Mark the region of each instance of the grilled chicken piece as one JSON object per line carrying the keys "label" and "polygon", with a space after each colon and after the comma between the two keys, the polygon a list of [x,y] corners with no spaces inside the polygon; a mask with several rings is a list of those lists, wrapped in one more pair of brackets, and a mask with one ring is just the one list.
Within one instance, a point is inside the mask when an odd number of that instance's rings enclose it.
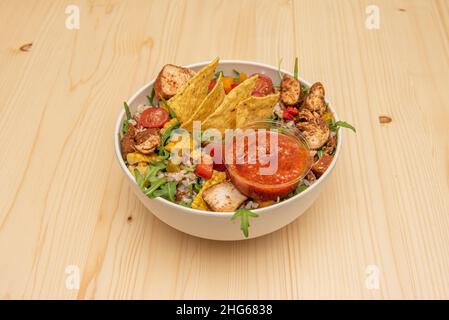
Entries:
{"label": "grilled chicken piece", "polygon": [[337,140],[335,135],[332,136],[331,135],[327,142],[324,148],[324,152],[330,155],[332,155],[336,148]]}
{"label": "grilled chicken piece", "polygon": [[314,171],[309,171],[306,176],[306,178],[309,182],[313,182],[316,181],[316,177],[313,172]]}
{"label": "grilled chicken piece", "polygon": [[324,86],[319,82],[313,84],[309,90],[309,92],[305,98],[301,108],[309,110],[318,116],[322,116],[326,111],[325,94]]}
{"label": "grilled chicken piece", "polygon": [[303,100],[303,93],[301,89],[301,85],[300,81],[288,75],[284,75],[280,85],[280,89],[281,93],[280,97],[282,102],[286,105],[295,105]]}
{"label": "grilled chicken piece", "polygon": [[161,142],[161,138],[158,129],[147,129],[143,131],[136,134],[135,139],[135,143],[134,147],[135,149],[143,154],[149,154],[153,152],[159,146]]}
{"label": "grilled chicken piece", "polygon": [[310,94],[314,95],[325,96],[325,91],[324,87],[321,82],[316,82],[310,87],[309,92]]}
{"label": "grilled chicken piece", "polygon": [[154,85],[155,93],[157,98],[161,97],[167,100],[177,94],[180,89],[195,73],[193,70],[186,68],[170,64],[166,64],[162,69],[158,75]]}
{"label": "grilled chicken piece", "polygon": [[323,156],[317,161],[313,164],[311,169],[315,176],[320,177],[327,169],[330,165],[334,157],[327,154],[323,154]]}
{"label": "grilled chicken piece", "polygon": [[203,199],[213,211],[221,212],[225,212],[234,211],[248,198],[239,192],[231,182],[225,182],[216,184],[208,188],[204,191],[202,195]]}
{"label": "grilled chicken piece", "polygon": [[134,144],[135,133],[135,129],[134,126],[130,125],[128,130],[124,135],[121,141],[121,147],[122,156],[126,161],[127,154],[135,151]]}
{"label": "grilled chicken piece", "polygon": [[298,116],[299,121],[296,125],[303,135],[308,144],[309,148],[316,150],[323,146],[329,138],[330,131],[328,126],[322,117],[315,117],[311,111],[306,109],[301,111]]}

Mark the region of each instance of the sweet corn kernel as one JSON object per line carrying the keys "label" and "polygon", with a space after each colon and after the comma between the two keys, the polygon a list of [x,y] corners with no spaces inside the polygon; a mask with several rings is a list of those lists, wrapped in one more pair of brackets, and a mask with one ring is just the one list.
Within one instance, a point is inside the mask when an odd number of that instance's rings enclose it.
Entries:
{"label": "sweet corn kernel", "polygon": [[150,160],[148,156],[135,152],[133,153],[128,153],[127,156],[127,160],[128,164],[133,165],[140,162],[144,162],[149,163]]}
{"label": "sweet corn kernel", "polygon": [[327,121],[332,120],[332,114],[329,112],[325,113],[323,115],[323,120]]}
{"label": "sweet corn kernel", "polygon": [[178,120],[176,118],[172,118],[172,119],[165,123],[164,126],[160,129],[160,133],[163,134],[164,134],[165,131],[170,127],[176,124]]}

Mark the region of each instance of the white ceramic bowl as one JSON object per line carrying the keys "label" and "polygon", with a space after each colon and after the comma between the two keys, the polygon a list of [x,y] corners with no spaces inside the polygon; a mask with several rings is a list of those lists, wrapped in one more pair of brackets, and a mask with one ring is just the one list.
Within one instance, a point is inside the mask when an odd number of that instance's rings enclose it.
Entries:
{"label": "white ceramic bowl", "polygon": [[[119,115],[115,126],[114,141],[116,157],[122,170],[138,198],[149,210],[161,220],[174,228],[186,233],[203,238],[218,240],[241,240],[245,239],[240,228],[240,219],[231,220],[232,213],[210,212],[188,208],[178,205],[162,198],[151,199],[145,196],[137,185],[133,176],[127,168],[122,158],[118,136],[126,113],[122,111]],[[313,184],[303,192],[293,197],[268,207],[253,210],[260,217],[250,219],[249,238],[255,238],[275,231],[285,226],[293,221],[306,211],[318,197],[337,161],[341,150],[342,142],[342,134],[341,129],[338,134],[338,142],[334,159],[327,171]],[[249,75],[257,72],[265,74],[275,81],[279,79],[277,67],[254,62],[235,60],[221,60],[216,70],[223,70],[225,74],[232,74],[233,69],[245,72]],[[146,96],[150,94],[154,80],[138,90],[128,101],[132,113],[136,112],[136,107],[147,102]],[[206,61],[186,66],[197,71],[210,62]],[[331,105],[330,109],[336,122],[338,117]],[[310,86],[310,83],[300,78],[303,84]],[[292,75],[290,71],[280,70],[284,73]]]}

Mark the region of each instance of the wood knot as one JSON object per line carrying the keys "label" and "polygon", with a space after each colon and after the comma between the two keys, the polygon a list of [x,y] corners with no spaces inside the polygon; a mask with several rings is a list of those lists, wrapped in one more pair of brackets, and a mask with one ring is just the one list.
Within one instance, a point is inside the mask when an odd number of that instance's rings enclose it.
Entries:
{"label": "wood knot", "polygon": [[142,43],[142,47],[149,47],[147,48],[152,49],[154,45],[154,42],[152,38],[150,37],[148,38],[146,38]]}
{"label": "wood knot", "polygon": [[384,124],[386,124],[392,122],[392,118],[388,116],[382,115],[383,116],[379,116],[379,123]]}
{"label": "wood knot", "polygon": [[31,50],[33,44],[32,43],[28,43],[23,45],[19,48],[20,51],[27,52]]}
{"label": "wood knot", "polygon": [[133,219],[132,216],[128,216],[127,221],[129,223],[131,223]]}
{"label": "wood knot", "polygon": [[406,12],[406,9],[402,8],[398,8],[398,11],[402,12]]}

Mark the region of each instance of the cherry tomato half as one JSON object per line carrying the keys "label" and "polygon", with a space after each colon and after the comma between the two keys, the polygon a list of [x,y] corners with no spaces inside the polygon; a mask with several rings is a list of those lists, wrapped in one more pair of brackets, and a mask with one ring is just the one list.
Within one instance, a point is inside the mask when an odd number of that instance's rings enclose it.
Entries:
{"label": "cherry tomato half", "polygon": [[204,162],[200,162],[195,168],[194,173],[198,176],[206,179],[210,179],[212,177],[213,171],[213,164],[212,162],[208,163]]}
{"label": "cherry tomato half", "polygon": [[226,169],[225,161],[224,156],[224,145],[219,143],[210,143],[205,147],[205,151],[209,153],[209,154],[212,158],[213,162],[213,169],[217,170],[218,171],[225,171]]}
{"label": "cherry tomato half", "polygon": [[256,73],[251,76],[258,75],[258,79],[257,80],[254,88],[251,95],[260,97],[268,95],[273,93],[274,91],[272,80],[267,76],[263,74],[259,73]]}
{"label": "cherry tomato half", "polygon": [[212,79],[209,84],[208,86],[208,90],[211,91],[215,86],[217,81],[214,79]]}
{"label": "cherry tomato half", "polygon": [[297,108],[289,106],[288,108],[287,106],[287,110],[286,108],[287,112],[288,112],[293,115],[297,115],[299,114],[299,110]]}
{"label": "cherry tomato half", "polygon": [[283,112],[283,119],[286,120],[292,120],[294,119],[294,115],[290,113],[289,113],[287,109],[284,109]]}
{"label": "cherry tomato half", "polygon": [[145,109],[140,115],[140,123],[143,127],[150,128],[159,128],[163,127],[165,123],[169,120],[169,113],[166,109],[159,107],[152,107]]}

